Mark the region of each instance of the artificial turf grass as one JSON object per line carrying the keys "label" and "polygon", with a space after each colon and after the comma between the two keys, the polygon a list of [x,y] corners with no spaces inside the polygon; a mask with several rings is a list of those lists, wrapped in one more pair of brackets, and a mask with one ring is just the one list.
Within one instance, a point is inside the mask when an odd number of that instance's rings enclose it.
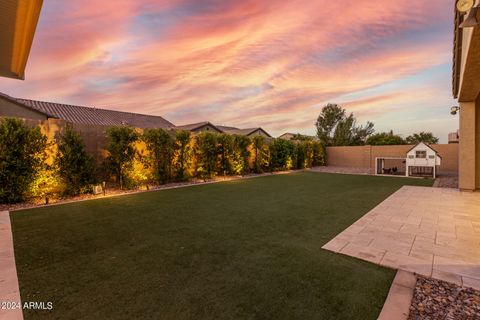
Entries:
{"label": "artificial turf grass", "polygon": [[11,214],[15,251],[22,301],[53,301],[53,311],[24,311],[26,319],[60,318],[65,319],[290,319],[376,319],[386,297],[395,271],[320,249],[324,244],[403,185],[432,185],[429,180],[315,173],[294,173],[177,189],[152,192],[15,212]]}

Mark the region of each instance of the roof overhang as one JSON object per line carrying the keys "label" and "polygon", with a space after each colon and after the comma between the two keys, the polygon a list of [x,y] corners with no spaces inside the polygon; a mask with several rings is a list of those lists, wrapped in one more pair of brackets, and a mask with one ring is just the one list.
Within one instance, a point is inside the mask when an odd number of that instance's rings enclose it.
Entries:
{"label": "roof overhang", "polygon": [[[453,83],[454,97],[458,99],[459,102],[468,102],[476,100],[480,93],[480,55],[478,54],[480,51],[480,26],[468,28],[459,28],[459,24],[463,21],[464,17],[462,17],[457,13],[455,24],[455,33],[454,64]],[[480,10],[477,14],[477,19],[480,20]]]}
{"label": "roof overhang", "polygon": [[2,0],[0,3],[0,76],[23,80],[25,69],[32,44],[36,28],[43,2],[43,0]]}

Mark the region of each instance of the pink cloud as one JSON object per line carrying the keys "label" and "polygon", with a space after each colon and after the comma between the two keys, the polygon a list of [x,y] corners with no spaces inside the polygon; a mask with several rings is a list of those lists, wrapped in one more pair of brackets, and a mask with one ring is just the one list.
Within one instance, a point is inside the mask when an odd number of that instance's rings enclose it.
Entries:
{"label": "pink cloud", "polygon": [[[389,83],[402,83],[406,78],[426,72],[433,68],[448,68],[451,58],[451,36],[452,4],[447,0],[439,0],[434,4],[418,1],[405,5],[393,0],[297,1],[226,1],[208,0],[200,2],[192,0],[138,1],[129,0],[105,1],[58,1],[46,1],[28,67],[26,81],[0,80],[0,90],[16,96],[90,105],[163,115],[174,122],[183,123],[204,120],[242,126],[264,126],[278,134],[287,129],[310,130],[322,104],[342,100],[343,95],[371,90]],[[359,114],[366,111],[359,106],[370,104],[381,110],[387,110],[399,97],[389,92],[348,102],[348,106],[357,107]]]}

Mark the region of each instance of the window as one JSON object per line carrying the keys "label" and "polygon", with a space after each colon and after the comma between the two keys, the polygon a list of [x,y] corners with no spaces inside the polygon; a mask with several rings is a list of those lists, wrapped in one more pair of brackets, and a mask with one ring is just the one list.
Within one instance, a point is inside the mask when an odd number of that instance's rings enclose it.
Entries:
{"label": "window", "polygon": [[433,155],[429,155],[429,159],[434,159],[436,157]]}
{"label": "window", "polygon": [[423,150],[424,151],[416,151],[416,155],[415,156],[416,158],[420,158],[425,159],[427,156],[427,152]]}
{"label": "window", "polygon": [[408,158],[410,159],[414,159],[414,156],[413,155],[409,155]]}

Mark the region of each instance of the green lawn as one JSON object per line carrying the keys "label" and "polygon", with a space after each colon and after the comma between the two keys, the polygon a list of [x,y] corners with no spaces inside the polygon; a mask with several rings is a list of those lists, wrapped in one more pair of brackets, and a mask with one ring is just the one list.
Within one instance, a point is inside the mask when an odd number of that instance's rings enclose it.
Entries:
{"label": "green lawn", "polygon": [[376,319],[390,287],[395,271],[320,249],[324,244],[403,185],[432,185],[430,180],[313,173],[295,173],[110,198],[16,212],[11,214],[13,227],[15,251],[22,301],[53,301],[54,311],[24,311],[26,319],[254,319]]}

